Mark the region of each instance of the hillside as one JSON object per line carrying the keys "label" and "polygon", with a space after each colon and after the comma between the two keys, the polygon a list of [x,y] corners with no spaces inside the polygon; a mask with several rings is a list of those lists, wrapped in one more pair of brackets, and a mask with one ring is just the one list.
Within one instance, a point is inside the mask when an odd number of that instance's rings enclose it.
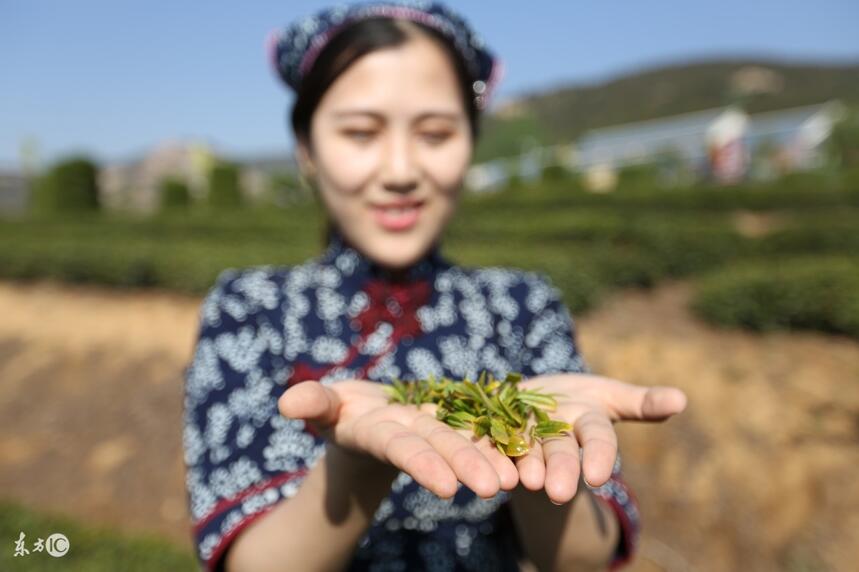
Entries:
{"label": "hillside", "polygon": [[484,122],[484,136],[477,153],[477,161],[518,153],[523,135],[531,135],[542,144],[570,141],[589,129],[701,110],[733,103],[741,104],[752,113],[816,103],[835,98],[848,102],[859,102],[859,64],[798,64],[776,61],[744,59],[704,61],[653,68],[587,85],[571,85],[530,94],[500,106]]}

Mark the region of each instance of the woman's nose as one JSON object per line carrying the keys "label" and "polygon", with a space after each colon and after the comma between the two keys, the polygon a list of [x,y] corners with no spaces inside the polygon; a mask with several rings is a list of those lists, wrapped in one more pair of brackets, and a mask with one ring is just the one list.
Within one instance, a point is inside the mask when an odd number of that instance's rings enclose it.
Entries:
{"label": "woman's nose", "polygon": [[385,155],[382,172],[382,183],[387,190],[398,192],[408,192],[417,186],[417,167],[413,153],[412,146],[407,136],[403,135],[394,135],[390,139]]}

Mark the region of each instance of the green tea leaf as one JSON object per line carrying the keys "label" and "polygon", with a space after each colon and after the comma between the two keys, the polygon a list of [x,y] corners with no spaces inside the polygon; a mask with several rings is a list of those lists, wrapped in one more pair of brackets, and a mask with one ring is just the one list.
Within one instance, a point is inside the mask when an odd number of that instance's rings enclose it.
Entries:
{"label": "green tea leaf", "polygon": [[496,441],[495,445],[498,451],[503,454],[506,455],[507,453],[505,447],[502,443]]}
{"label": "green tea leaf", "polygon": [[542,438],[559,436],[563,436],[564,432],[569,432],[573,429],[568,423],[561,421],[550,420],[552,421],[538,423],[535,427],[535,432],[537,436]]}
{"label": "green tea leaf", "polygon": [[[477,439],[487,435],[501,453],[512,457],[525,455],[537,439],[561,436],[571,430],[570,424],[551,419],[546,411],[556,411],[557,403],[555,397],[562,394],[544,393],[538,388],[521,391],[517,384],[522,378],[521,374],[513,372],[507,374],[503,381],[495,378],[491,373],[484,369],[473,383],[468,378],[461,380],[430,376],[426,379],[407,382],[397,379],[383,388],[391,403],[412,404],[419,406],[423,403],[436,404],[436,418],[457,429],[471,429]],[[528,442],[523,434],[531,419],[536,421],[527,431]]]}
{"label": "green tea leaf", "polygon": [[484,416],[481,416],[476,418],[473,422],[473,430],[475,435],[479,438],[489,433],[490,431],[490,421],[488,417]]}
{"label": "green tea leaf", "polygon": [[480,385],[475,385],[475,388],[478,393],[483,404],[489,410],[497,415],[503,415],[503,413],[498,407],[488,396]]}
{"label": "green tea leaf", "polygon": [[526,454],[530,449],[526,441],[520,434],[512,434],[505,448],[505,453],[509,456],[517,457]]}
{"label": "green tea leaf", "polygon": [[463,399],[456,398],[451,401],[452,407],[456,410],[471,410],[473,406]]}
{"label": "green tea leaf", "polygon": [[455,384],[455,391],[458,396],[462,398],[470,399],[479,403],[481,400],[481,396],[478,392],[475,385],[470,382],[464,381]]}
{"label": "green tea leaf", "polygon": [[518,383],[522,379],[522,375],[518,373],[510,372],[505,377],[504,383],[508,384],[512,384],[514,385]]}
{"label": "green tea leaf", "polygon": [[490,419],[490,434],[495,441],[506,445],[509,441],[510,437],[508,429],[504,423],[499,419],[494,417]]}
{"label": "green tea leaf", "polygon": [[444,422],[453,427],[460,429],[470,429],[472,425],[473,416],[466,412],[457,412],[446,415],[443,419]]}
{"label": "green tea leaf", "polygon": [[512,405],[513,395],[510,396],[507,401],[501,398],[501,394],[495,397],[500,409],[508,418],[512,423],[519,427],[523,426],[523,419],[515,410]]}
{"label": "green tea leaf", "polygon": [[383,389],[389,396],[389,400],[402,404],[406,404],[405,398],[401,391],[395,386],[385,385]]}
{"label": "green tea leaf", "polygon": [[524,390],[518,392],[517,397],[518,400],[534,407],[541,407],[553,411],[557,408],[557,401],[550,395],[537,392],[533,390]]}
{"label": "green tea leaf", "polygon": [[531,409],[534,413],[534,414],[537,419],[538,423],[544,423],[550,421],[548,414],[539,407],[532,407]]}
{"label": "green tea leaf", "polygon": [[397,391],[403,400],[404,402],[408,402],[408,390],[407,386],[398,379],[392,379],[393,386]]}
{"label": "green tea leaf", "polygon": [[470,423],[474,421],[475,417],[474,415],[467,411],[456,411],[449,414],[449,416],[466,421]]}

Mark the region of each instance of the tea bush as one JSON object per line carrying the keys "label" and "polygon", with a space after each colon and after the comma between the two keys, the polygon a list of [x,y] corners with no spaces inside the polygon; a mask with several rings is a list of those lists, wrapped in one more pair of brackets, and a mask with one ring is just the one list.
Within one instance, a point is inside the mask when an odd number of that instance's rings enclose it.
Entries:
{"label": "tea bush", "polygon": [[859,258],[825,257],[821,258],[801,258],[735,265],[718,270],[700,279],[691,307],[699,316],[712,323],[732,327],[740,327],[761,331],[784,329],[810,329],[859,337]]}

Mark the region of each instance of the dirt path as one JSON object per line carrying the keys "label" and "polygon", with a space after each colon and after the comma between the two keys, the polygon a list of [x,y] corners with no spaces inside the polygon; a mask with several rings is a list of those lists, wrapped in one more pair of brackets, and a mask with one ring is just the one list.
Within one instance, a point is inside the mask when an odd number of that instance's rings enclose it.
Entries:
{"label": "dirt path", "polygon": [[[666,384],[682,387],[691,399],[687,412],[665,424],[619,426],[626,474],[642,504],[645,531],[642,552],[631,570],[849,570],[859,553],[859,488],[854,485],[859,459],[859,343],[837,337],[781,334],[758,336],[713,330],[690,317],[684,308],[689,291],[682,285],[668,285],[650,293],[623,293],[578,323],[582,351],[596,372],[643,385]],[[157,531],[190,548],[184,495],[180,429],[182,370],[188,362],[196,333],[199,299],[158,292],[122,292],[102,288],[0,283],[0,491],[32,506],[73,514],[82,520],[115,524],[127,530]]]}

